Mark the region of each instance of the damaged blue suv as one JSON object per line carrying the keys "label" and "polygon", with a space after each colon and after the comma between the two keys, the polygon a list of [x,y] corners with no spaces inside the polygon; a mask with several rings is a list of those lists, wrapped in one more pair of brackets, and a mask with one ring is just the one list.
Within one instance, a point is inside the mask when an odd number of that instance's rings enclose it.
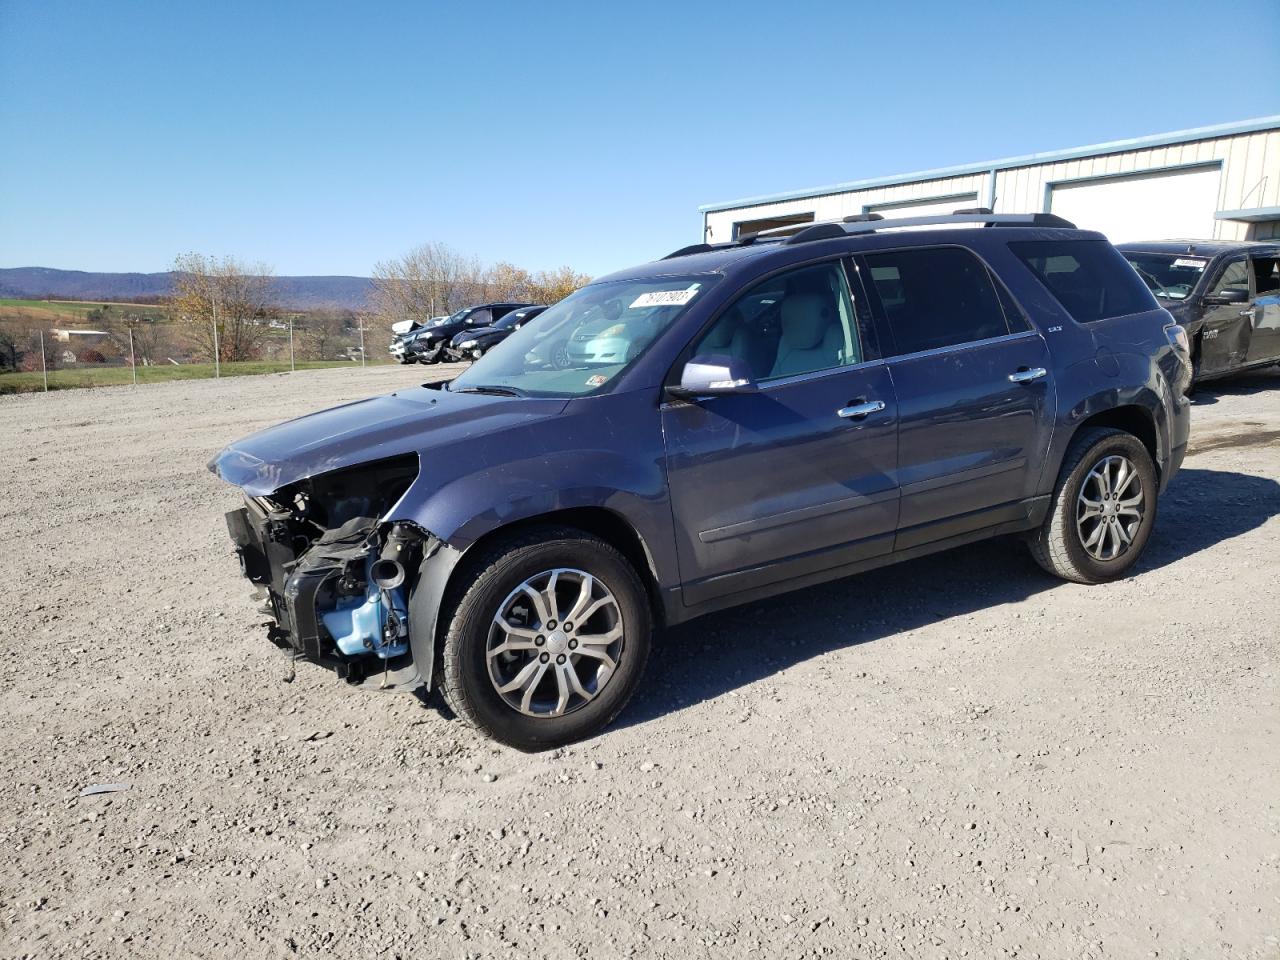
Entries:
{"label": "damaged blue suv", "polygon": [[1107,240],[1047,214],[1012,216],[978,212],[890,221],[870,215],[684,248],[661,260],[599,279],[552,307],[456,378],[319,412],[246,437],[223,450],[209,466],[246,496],[226,518],[244,572],[267,600],[273,641],[297,657],[330,667],[351,683],[440,690],[456,715],[522,750],[550,747],[596,733],[622,709],[640,682],[655,630],[702,614],[991,536],[1020,533],[1043,568],[1076,583],[1102,583],[1128,573],[1151,535],[1159,495],[1181,464],[1188,436],[1190,362],[1185,335]]}

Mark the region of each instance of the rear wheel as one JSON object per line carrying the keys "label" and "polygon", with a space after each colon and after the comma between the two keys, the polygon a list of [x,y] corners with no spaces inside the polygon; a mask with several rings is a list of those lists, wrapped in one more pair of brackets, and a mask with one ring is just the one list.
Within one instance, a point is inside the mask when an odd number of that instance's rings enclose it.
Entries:
{"label": "rear wheel", "polygon": [[573,529],[545,527],[497,545],[463,572],[470,586],[454,605],[443,649],[442,692],[452,711],[494,738],[524,750],[547,749],[589,736],[607,725],[631,698],[643,672],[651,641],[651,617],[644,586],[627,560],[605,541]]}
{"label": "rear wheel", "polygon": [[1085,431],[1072,442],[1062,467],[1050,512],[1031,544],[1033,556],[1044,569],[1064,579],[1089,585],[1123,577],[1138,559],[1146,545],[1156,518],[1158,483],[1154,465],[1144,444],[1131,434],[1116,429],[1096,428]]}

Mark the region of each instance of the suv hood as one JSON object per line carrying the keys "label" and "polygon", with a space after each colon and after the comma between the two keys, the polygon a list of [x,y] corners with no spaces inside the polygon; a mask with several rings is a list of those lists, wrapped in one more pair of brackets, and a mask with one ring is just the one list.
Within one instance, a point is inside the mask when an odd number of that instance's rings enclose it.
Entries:
{"label": "suv hood", "polygon": [[335,470],[417,452],[422,463],[429,461],[432,449],[462,441],[473,442],[485,435],[527,425],[559,414],[569,402],[565,399],[517,398],[420,388],[358,401],[314,413],[241,438],[225,448],[208,463],[209,470],[253,496],[265,496],[283,486]]}
{"label": "suv hood", "polygon": [[509,329],[492,326],[484,326],[486,327],[468,328],[463,330],[453,337],[453,342],[462,342],[468,339],[477,338],[483,338],[495,335],[505,335],[511,333]]}

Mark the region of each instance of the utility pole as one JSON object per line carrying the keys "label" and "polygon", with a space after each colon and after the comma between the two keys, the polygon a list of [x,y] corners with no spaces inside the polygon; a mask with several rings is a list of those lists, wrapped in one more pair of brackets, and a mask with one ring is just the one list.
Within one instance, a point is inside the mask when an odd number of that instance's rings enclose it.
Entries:
{"label": "utility pole", "polygon": [[40,338],[44,392],[48,392],[47,362],[45,344],[43,330],[39,330]]}
{"label": "utility pole", "polygon": [[132,329],[130,327],[129,332],[131,364],[133,375],[133,384],[137,386],[137,372],[136,357],[134,347],[134,339]]}
{"label": "utility pole", "polygon": [[290,354],[291,372],[296,372],[294,349],[294,324],[293,315],[289,316],[289,344]]}
{"label": "utility pole", "polygon": [[358,318],[358,327],[360,335],[360,343],[361,363],[362,367],[366,367],[365,337],[364,339],[365,326],[363,318]]}
{"label": "utility pole", "polygon": [[218,305],[216,290],[212,298],[213,326],[213,335],[215,359],[215,378],[220,378],[220,352],[218,336],[218,325],[217,321]]}

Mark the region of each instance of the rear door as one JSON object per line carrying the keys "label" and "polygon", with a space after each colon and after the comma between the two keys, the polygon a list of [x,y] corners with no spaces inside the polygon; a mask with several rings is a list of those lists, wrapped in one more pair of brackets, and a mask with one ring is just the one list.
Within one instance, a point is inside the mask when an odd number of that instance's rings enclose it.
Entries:
{"label": "rear door", "polygon": [[685,601],[690,604],[799,577],[889,552],[897,520],[897,406],[889,373],[859,328],[843,262],[834,260],[777,274],[743,294],[691,348],[690,356],[731,353],[747,363],[759,385],[758,392],[663,403],[662,412],[669,486]]}
{"label": "rear door", "polygon": [[1251,363],[1280,358],[1280,256],[1273,253],[1267,256],[1255,255],[1250,257],[1250,266],[1253,299],[1248,306],[1248,318],[1253,329],[1248,352],[1247,361]]}
{"label": "rear door", "polygon": [[1056,401],[1047,345],[981,260],[963,246],[941,246],[868,254],[859,266],[871,289],[882,329],[880,338],[899,404],[898,478],[902,497],[895,549],[900,550],[1027,516],[1023,500],[1034,495],[1050,434]]}

